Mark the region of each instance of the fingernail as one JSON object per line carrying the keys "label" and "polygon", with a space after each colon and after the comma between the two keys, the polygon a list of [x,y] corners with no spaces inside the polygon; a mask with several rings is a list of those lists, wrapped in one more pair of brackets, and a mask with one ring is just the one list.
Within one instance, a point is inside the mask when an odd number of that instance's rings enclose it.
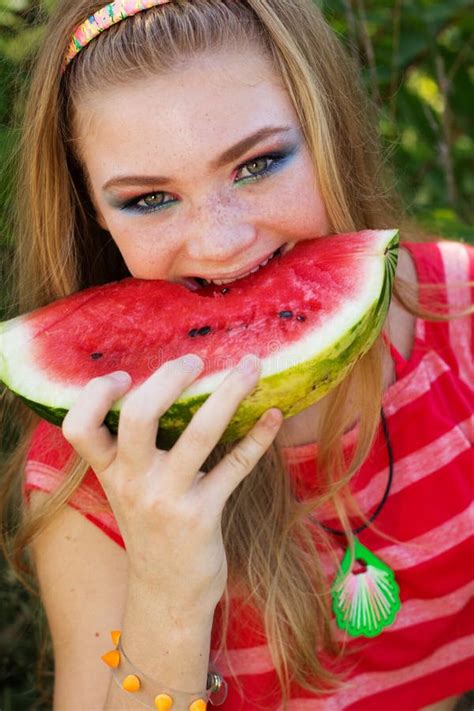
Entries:
{"label": "fingernail", "polygon": [[256,372],[260,369],[260,360],[255,355],[251,354],[241,359],[237,367],[240,371],[246,374],[252,374]]}
{"label": "fingernail", "polygon": [[266,412],[263,419],[263,424],[268,427],[276,427],[280,425],[282,421],[282,414],[280,410],[274,408]]}
{"label": "fingernail", "polygon": [[117,371],[110,374],[110,376],[115,380],[121,384],[125,384],[130,382],[131,381],[131,377],[127,372],[123,371]]}
{"label": "fingernail", "polygon": [[180,359],[180,364],[183,369],[187,372],[196,372],[200,370],[204,367],[204,363],[200,357],[194,354],[187,354]]}

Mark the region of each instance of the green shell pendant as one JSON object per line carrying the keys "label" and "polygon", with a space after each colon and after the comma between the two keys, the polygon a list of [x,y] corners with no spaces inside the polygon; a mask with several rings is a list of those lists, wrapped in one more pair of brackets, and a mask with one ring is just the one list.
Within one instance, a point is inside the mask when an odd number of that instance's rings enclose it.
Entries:
{"label": "green shell pendant", "polygon": [[340,568],[333,583],[332,590],[333,607],[338,627],[351,636],[375,637],[383,631],[388,625],[392,624],[401,606],[399,590],[393,571],[355,538],[354,563],[351,566],[351,556],[349,547],[345,553]]}

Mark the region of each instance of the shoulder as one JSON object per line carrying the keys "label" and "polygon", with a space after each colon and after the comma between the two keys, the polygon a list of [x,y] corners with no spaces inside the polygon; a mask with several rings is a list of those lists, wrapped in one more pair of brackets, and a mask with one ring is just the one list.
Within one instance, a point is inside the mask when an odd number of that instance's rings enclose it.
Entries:
{"label": "shoulder", "polygon": [[[109,630],[120,628],[125,602],[127,574],[127,558],[124,550],[73,508],[66,506],[35,538],[31,546],[31,553],[37,573],[41,596],[51,633],[55,655],[55,708],[102,708],[108,689],[110,673],[99,657],[111,648]],[[43,504],[48,495],[34,490],[30,502],[33,511]],[[94,684],[87,683],[94,678]]]}
{"label": "shoulder", "polygon": [[[408,361],[413,347],[415,333],[416,317],[407,311],[393,298],[390,306],[387,325],[391,340],[398,352]],[[403,243],[399,252],[397,271],[397,276],[407,282],[415,288],[418,286],[418,278],[414,258],[408,250],[404,249]]]}
{"label": "shoulder", "polygon": [[474,247],[464,242],[444,239],[438,239],[433,241],[413,242],[402,242],[403,252],[410,255],[415,268],[417,277],[420,283],[437,283],[468,282],[474,278]]}
{"label": "shoulder", "polygon": [[116,543],[123,547],[123,542],[116,519],[101,485],[92,468],[77,456],[72,447],[65,439],[60,428],[42,420],[34,430],[25,462],[23,485],[23,492],[26,502],[30,501],[31,493],[38,490],[49,493],[55,493],[65,482],[68,475],[82,477],[79,485],[74,488],[68,499],[68,504],[84,515]]}
{"label": "shoulder", "polygon": [[474,283],[474,247],[460,242],[442,240],[429,242],[401,242],[397,275],[401,281],[399,285],[400,293],[411,304],[411,308],[404,308],[396,299],[392,300],[387,322],[387,329],[392,343],[406,362],[413,356],[416,336],[423,348],[435,351],[453,372],[460,375],[461,379],[470,384],[472,380],[472,365],[468,364],[472,352]]}

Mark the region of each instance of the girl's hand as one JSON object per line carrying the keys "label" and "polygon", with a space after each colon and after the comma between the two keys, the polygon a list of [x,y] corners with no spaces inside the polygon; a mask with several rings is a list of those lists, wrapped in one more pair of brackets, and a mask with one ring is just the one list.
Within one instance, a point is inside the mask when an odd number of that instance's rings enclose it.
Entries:
{"label": "girl's hand", "polygon": [[[121,411],[117,437],[112,436],[103,422],[113,403],[125,394],[131,384],[130,376],[120,379],[113,374],[90,380],[65,418],[62,427],[64,436],[93,469],[103,487],[114,513],[126,546],[131,581],[155,589],[164,602],[176,608],[196,609],[204,604],[213,611],[224,591],[227,579],[227,565],[221,530],[221,515],[227,499],[244,478],[249,474],[276,437],[283,418],[279,410],[271,410],[275,422],[265,422],[266,412],[255,426],[211,472],[205,474],[199,470],[219,440],[240,403],[254,388],[259,378],[261,363],[255,356],[246,356],[195,414],[186,429],[169,452],[156,449],[156,436],[160,416],[165,413],[202,370],[203,362],[197,355],[166,362],[125,400]],[[245,364],[255,365],[253,369],[246,369]]]}

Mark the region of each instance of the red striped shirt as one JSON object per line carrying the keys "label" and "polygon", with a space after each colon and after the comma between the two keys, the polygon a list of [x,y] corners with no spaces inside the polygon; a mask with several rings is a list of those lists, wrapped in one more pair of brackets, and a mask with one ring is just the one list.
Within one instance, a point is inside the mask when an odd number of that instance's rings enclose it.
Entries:
{"label": "red striped shirt", "polygon": [[[392,543],[368,528],[359,534],[359,540],[393,569],[400,588],[402,606],[393,624],[373,639],[347,638],[347,647],[358,652],[350,657],[345,686],[332,696],[316,697],[294,685],[288,711],[414,711],[444,698],[460,694],[474,687],[474,583],[472,571],[474,558],[473,456],[472,451],[474,415],[473,316],[468,316],[445,323],[417,319],[412,354],[406,361],[392,348],[396,369],[396,382],[384,393],[383,404],[394,455],[394,476],[389,496],[377,520],[377,526],[400,543]],[[276,678],[261,619],[254,610],[233,598],[227,644],[228,656],[213,661],[227,679],[230,693],[221,711],[279,711],[282,707]],[[464,284],[474,278],[474,249],[459,243],[443,242],[425,244],[404,243],[415,261],[419,283],[446,283],[444,298],[449,307],[460,309],[473,304],[473,289]],[[41,421],[34,434],[26,465],[25,494],[33,488],[52,491],[61,482],[63,469],[73,452],[58,428]],[[370,515],[382,498],[387,484],[389,462],[384,435],[380,430],[369,456],[350,484],[361,509]],[[85,512],[97,501],[107,504],[102,488],[91,469],[70,503],[119,544],[124,545],[111,508],[95,514]],[[314,490],[316,479],[317,444],[285,449],[284,453],[297,495],[303,498]],[[358,433],[354,429],[345,436],[344,446],[350,449]],[[328,576],[336,574],[331,561],[322,557]],[[243,699],[231,675],[231,668],[237,677],[243,693]],[[325,522],[337,526],[327,510]],[[211,646],[217,648],[217,623]],[[336,632],[342,641],[345,633]]]}

